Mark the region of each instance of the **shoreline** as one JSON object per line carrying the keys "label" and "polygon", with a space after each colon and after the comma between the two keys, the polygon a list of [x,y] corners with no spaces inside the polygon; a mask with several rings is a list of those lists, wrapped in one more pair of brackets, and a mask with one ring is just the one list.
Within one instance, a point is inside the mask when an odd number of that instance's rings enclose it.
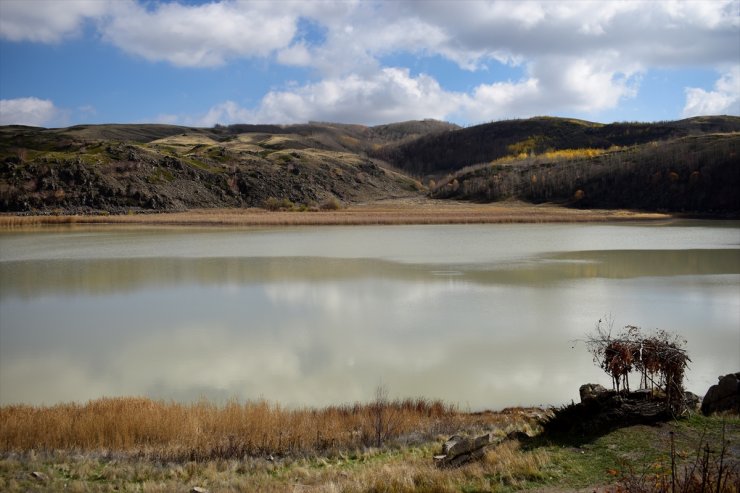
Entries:
{"label": "shoreline", "polygon": [[95,214],[24,214],[0,213],[0,229],[49,225],[107,225],[174,226],[224,226],[229,227],[274,226],[411,225],[472,224],[516,224],[646,221],[667,220],[677,218],[673,214],[635,211],[620,209],[575,209],[553,204],[533,204],[511,201],[481,204],[475,203],[414,197],[402,199],[392,199],[349,205],[342,209],[329,211],[270,211],[258,208],[238,209],[195,209],[176,212],[141,212],[123,215]]}

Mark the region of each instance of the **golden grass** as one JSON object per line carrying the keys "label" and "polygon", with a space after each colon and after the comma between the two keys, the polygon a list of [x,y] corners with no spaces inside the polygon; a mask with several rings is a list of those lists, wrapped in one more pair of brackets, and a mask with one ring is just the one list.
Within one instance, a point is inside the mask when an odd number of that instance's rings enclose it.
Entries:
{"label": "golden grass", "polygon": [[[83,404],[71,403],[49,406],[9,405],[0,408],[0,452],[47,451],[55,450],[108,451],[136,454],[159,460],[177,461],[243,458],[247,456],[311,456],[319,454],[329,454],[376,445],[378,408],[376,403],[326,407],[321,409],[289,409],[263,401],[240,403],[233,401],[221,406],[204,401],[190,404],[156,401],[144,398],[104,398]],[[413,440],[430,441],[440,434],[449,434],[462,429],[499,429],[503,433],[521,425],[528,419],[525,412],[463,414],[455,408],[437,401],[407,399],[402,401],[387,402],[382,409],[381,430],[383,444]]]}
{"label": "golden grass", "polygon": [[553,223],[668,219],[669,215],[657,213],[645,213],[623,210],[591,210],[573,209],[550,204],[535,205],[518,202],[480,204],[428,199],[399,199],[352,205],[340,210],[326,210],[318,212],[280,211],[269,211],[262,209],[201,209],[182,212],[156,213],[144,213],[120,215],[16,215],[7,213],[0,215],[0,228],[9,228],[44,225],[87,224],[252,226],[366,225],[441,224]]}
{"label": "golden grass", "polygon": [[439,402],[422,399],[387,402],[384,416],[394,427],[382,449],[370,446],[376,403],[291,410],[264,402],[239,404],[234,401],[220,407],[207,402],[188,404],[168,403],[140,398],[106,398],[82,404],[62,404],[48,407],[10,406],[0,407],[0,491],[117,491],[186,491],[194,486],[206,486],[210,491],[277,492],[300,491],[329,492],[363,492],[460,491],[461,487],[478,491],[496,491],[499,485],[518,485],[540,478],[538,469],[549,462],[547,451],[519,451],[516,444],[507,442],[491,448],[482,461],[460,469],[437,469],[431,457],[439,451],[441,440],[453,433],[466,432],[472,435],[490,431],[500,438],[515,429],[534,433],[535,417],[541,410],[511,409],[499,412],[465,413]]}

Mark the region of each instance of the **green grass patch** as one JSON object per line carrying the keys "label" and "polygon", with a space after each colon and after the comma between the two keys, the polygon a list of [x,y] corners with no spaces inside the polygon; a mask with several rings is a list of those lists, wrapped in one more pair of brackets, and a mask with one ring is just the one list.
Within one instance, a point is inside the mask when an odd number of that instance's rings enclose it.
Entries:
{"label": "green grass patch", "polygon": [[168,183],[174,181],[174,176],[171,171],[161,168],[156,168],[151,174],[147,176],[146,180],[151,184],[162,183]]}

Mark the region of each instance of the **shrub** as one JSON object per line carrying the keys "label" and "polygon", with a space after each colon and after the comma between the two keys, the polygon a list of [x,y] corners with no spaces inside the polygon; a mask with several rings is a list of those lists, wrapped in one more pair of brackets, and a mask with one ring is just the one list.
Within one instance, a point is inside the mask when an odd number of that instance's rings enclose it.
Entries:
{"label": "shrub", "polygon": [[291,210],[295,208],[295,204],[286,198],[280,199],[273,197],[268,197],[263,203],[263,207],[268,210],[274,211],[283,210]]}
{"label": "shrub", "polygon": [[323,201],[320,205],[320,210],[337,210],[341,209],[341,204],[336,197],[331,197]]}

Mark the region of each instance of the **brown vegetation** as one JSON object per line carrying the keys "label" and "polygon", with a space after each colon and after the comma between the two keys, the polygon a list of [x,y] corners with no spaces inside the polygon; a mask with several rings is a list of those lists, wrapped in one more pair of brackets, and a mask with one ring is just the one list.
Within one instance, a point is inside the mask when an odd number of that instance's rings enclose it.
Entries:
{"label": "brown vegetation", "polygon": [[658,392],[665,398],[666,404],[676,413],[684,412],[684,396],[683,379],[690,360],[684,346],[686,341],[661,329],[650,335],[644,335],[641,328],[627,325],[621,333],[613,335],[609,321],[598,320],[594,333],[586,341],[587,346],[594,358],[594,362],[610,376],[616,391],[620,392],[620,384],[625,391],[629,392],[629,374],[636,370],[640,376],[640,388]]}
{"label": "brown vegetation", "polygon": [[0,452],[69,450],[114,452],[166,461],[238,459],[248,456],[285,456],[298,457],[336,454],[340,452],[391,443],[415,441],[421,443],[436,439],[437,434],[448,434],[463,429],[498,427],[504,433],[529,421],[525,412],[464,414],[453,406],[420,398],[401,400],[378,399],[372,403],[325,407],[321,409],[289,409],[264,401],[241,403],[233,401],[221,406],[204,401],[190,404],[149,400],[145,398],[105,398],[82,404],[72,403],[41,407],[22,405],[8,405],[0,408]]}
{"label": "brown vegetation", "polygon": [[32,215],[0,214],[0,228],[8,229],[48,225],[131,225],[176,226],[198,225],[213,226],[293,226],[316,225],[385,225],[408,224],[479,224],[524,223],[589,222],[647,220],[669,220],[669,215],[656,213],[641,213],[624,210],[579,210],[548,204],[535,205],[512,201],[484,204],[419,198],[393,200],[351,205],[333,211],[330,203],[317,212],[311,209],[270,211],[263,209],[203,209],[184,212],[157,213],[77,215],[56,214]]}

